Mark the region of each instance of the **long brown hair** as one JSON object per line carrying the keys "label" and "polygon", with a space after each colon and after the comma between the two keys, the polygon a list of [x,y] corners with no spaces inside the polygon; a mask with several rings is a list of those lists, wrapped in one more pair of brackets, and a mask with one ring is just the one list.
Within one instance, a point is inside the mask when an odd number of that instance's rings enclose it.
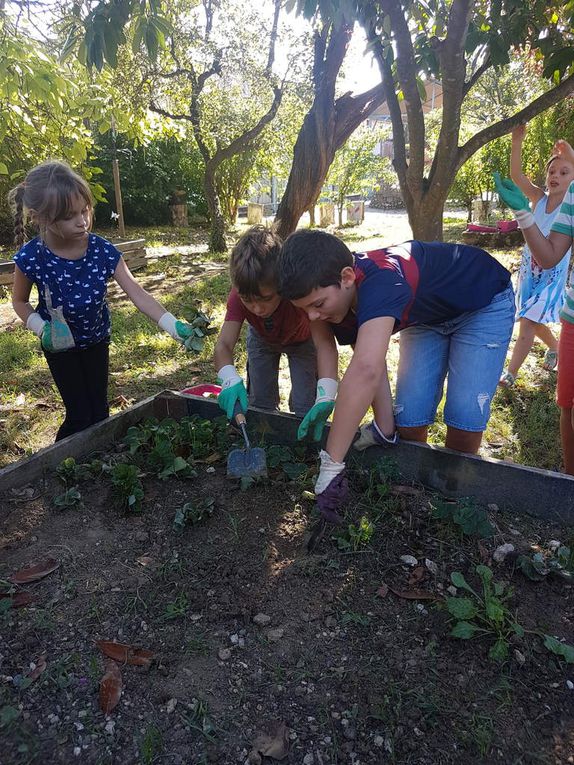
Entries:
{"label": "long brown hair", "polygon": [[83,178],[73,171],[69,165],[61,161],[49,160],[30,170],[23,181],[9,192],[8,199],[12,207],[14,219],[14,241],[17,246],[21,246],[25,239],[25,226],[27,219],[31,219],[41,231],[56,221],[65,218],[70,212],[74,197],[80,196],[89,208],[93,210],[93,198],[88,184]]}

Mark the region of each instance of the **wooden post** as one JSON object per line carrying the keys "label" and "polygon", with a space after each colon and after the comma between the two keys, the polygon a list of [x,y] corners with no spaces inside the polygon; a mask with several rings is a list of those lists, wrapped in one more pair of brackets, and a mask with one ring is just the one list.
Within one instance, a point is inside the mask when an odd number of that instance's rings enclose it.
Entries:
{"label": "wooden post", "polygon": [[119,217],[118,220],[119,235],[123,240],[125,237],[125,228],[123,210],[123,205],[121,191],[118,160],[114,158],[112,161],[113,175],[114,187],[117,213]]}

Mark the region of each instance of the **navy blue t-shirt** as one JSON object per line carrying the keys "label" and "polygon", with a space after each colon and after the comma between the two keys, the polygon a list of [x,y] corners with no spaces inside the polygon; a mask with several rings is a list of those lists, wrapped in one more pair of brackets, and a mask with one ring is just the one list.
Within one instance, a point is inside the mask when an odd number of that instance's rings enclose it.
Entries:
{"label": "navy blue t-shirt", "polygon": [[114,273],[122,254],[112,244],[98,236],[90,234],[85,255],[77,260],[65,259],[53,253],[39,237],[27,242],[14,257],[17,268],[38,287],[39,301],[36,310],[46,320],[50,320],[45,297],[45,285],[49,289],[53,308],[62,306],[64,315],[78,348],[86,348],[107,338],[110,332],[110,319],[106,299],[107,283]]}

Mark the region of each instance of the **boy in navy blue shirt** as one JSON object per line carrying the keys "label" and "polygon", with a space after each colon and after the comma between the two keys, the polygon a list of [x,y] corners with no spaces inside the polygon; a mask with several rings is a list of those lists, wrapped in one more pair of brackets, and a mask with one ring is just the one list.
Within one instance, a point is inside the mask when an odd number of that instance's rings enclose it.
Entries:
{"label": "boy in navy blue shirt", "polygon": [[[374,444],[391,445],[397,442],[397,431],[406,440],[425,442],[447,379],[447,390],[444,417],[447,428],[446,447],[469,453],[477,453],[490,413],[490,402],[496,390],[513,327],[514,301],[509,272],[484,250],[462,245],[413,241],[363,254],[352,254],[341,240],[322,231],[297,231],[285,241],[280,258],[278,291],[310,316],[312,336],[318,351],[318,377],[336,377],[338,362],[336,342],[355,344],[353,358],[339,386],[334,416],[315,489],[320,510],[327,520],[338,522],[337,511],[345,499],[344,458],[368,406],[373,405],[374,421],[362,429],[355,448],[363,449]],[[394,407],[387,374],[386,356],[391,334],[400,331],[400,356]]]}

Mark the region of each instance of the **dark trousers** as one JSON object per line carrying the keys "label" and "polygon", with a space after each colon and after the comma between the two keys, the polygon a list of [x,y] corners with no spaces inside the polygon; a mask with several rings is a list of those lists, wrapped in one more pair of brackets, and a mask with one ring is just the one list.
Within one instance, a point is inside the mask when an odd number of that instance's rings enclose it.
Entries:
{"label": "dark trousers", "polygon": [[108,417],[109,411],[107,394],[109,365],[109,340],[105,340],[85,349],[74,349],[58,353],[43,351],[49,367],[66,409],[66,416],[57,433],[56,441],[87,428],[91,425]]}

